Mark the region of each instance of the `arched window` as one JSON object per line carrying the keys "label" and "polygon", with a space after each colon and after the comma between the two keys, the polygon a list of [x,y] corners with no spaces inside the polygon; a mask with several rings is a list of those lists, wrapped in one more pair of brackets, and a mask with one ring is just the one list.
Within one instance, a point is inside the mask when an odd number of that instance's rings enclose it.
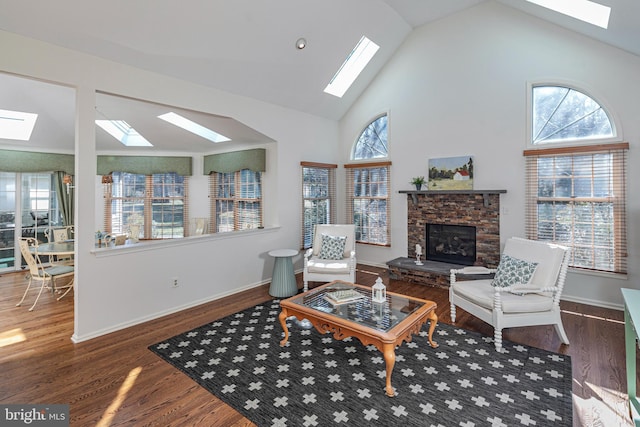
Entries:
{"label": "arched window", "polygon": [[352,156],[352,160],[361,160],[379,158],[385,158],[388,156],[387,135],[387,115],[385,114],[380,116],[367,125],[360,135],[353,149]]}
{"label": "arched window", "polygon": [[[375,162],[361,162],[345,165],[347,173],[347,217],[356,225],[356,242],[390,246],[390,228],[389,224],[390,212],[390,171],[391,161],[377,161]],[[370,160],[388,157],[387,132],[387,115],[383,114],[368,124],[359,136],[353,148],[352,155],[352,160]]]}
{"label": "arched window", "polygon": [[[531,142],[535,145],[547,144],[547,147],[537,147],[524,152],[526,159],[526,196],[527,200],[526,231],[528,238],[554,242],[571,248],[570,267],[584,271],[598,271],[627,274],[626,206],[627,168],[627,153],[629,144],[615,140],[616,131],[608,113],[598,102],[578,90],[558,85],[540,85],[532,88]],[[565,142],[583,142],[560,147],[548,146]]]}
{"label": "arched window", "polygon": [[556,85],[540,85],[532,87],[532,131],[531,140],[532,144],[542,144],[611,138],[615,136],[615,129],[606,111],[597,101],[585,94],[573,88]]}

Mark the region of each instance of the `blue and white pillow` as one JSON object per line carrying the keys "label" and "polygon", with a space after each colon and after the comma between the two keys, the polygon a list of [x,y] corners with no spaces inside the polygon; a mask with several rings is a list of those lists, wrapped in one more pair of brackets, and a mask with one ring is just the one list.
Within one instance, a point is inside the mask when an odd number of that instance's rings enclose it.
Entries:
{"label": "blue and white pillow", "polygon": [[492,286],[497,287],[506,287],[516,285],[525,285],[529,284],[534,274],[538,264],[537,262],[531,262],[523,260],[503,254],[500,261],[494,278],[492,282]]}
{"label": "blue and white pillow", "polygon": [[338,260],[343,259],[344,251],[346,243],[347,236],[333,236],[325,234],[321,234],[322,240],[321,249],[319,255],[319,259]]}

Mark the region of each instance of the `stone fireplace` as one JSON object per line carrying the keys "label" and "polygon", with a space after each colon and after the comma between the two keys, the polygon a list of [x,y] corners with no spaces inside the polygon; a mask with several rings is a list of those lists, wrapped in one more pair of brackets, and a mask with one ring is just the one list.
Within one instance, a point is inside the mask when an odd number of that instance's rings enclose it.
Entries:
{"label": "stone fireplace", "polygon": [[[388,262],[390,277],[408,281],[442,287],[448,287],[449,279],[449,269],[454,268],[462,268],[466,265],[478,265],[496,269],[500,259],[500,195],[507,190],[471,190],[469,191],[399,191],[407,194],[407,207],[408,257],[396,259]],[[439,225],[450,225],[462,227],[468,232],[472,226],[475,230],[475,254],[473,258],[467,256],[464,261],[454,261],[424,260],[422,266],[416,265],[416,245],[419,244],[423,248],[423,254],[427,255],[429,248],[427,241],[427,232],[428,224]]]}

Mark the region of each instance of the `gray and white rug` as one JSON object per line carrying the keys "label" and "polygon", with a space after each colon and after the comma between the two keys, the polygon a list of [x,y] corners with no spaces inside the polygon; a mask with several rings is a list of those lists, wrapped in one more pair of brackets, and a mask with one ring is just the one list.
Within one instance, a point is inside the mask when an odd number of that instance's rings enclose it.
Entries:
{"label": "gray and white rug", "polygon": [[426,333],[429,325],[424,325],[421,333],[397,349],[392,381],[398,395],[390,399],[384,394],[385,364],[381,353],[372,346],[365,347],[356,338],[339,341],[313,330],[300,329],[294,322],[289,323],[290,335],[287,345],[281,348],[279,343],[283,336],[278,317],[280,311],[279,300],[273,300],[184,333],[149,347],[152,351],[259,426],[386,426],[393,425],[416,426],[572,426],[571,364],[570,357],[504,341],[505,354],[495,353],[492,338],[441,323],[437,325],[434,339],[440,346],[434,349],[429,346]]}

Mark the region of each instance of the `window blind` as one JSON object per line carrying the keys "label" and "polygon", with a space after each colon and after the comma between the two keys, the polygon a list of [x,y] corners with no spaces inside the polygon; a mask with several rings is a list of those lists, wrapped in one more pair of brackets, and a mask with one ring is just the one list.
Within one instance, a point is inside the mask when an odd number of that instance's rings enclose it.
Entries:
{"label": "window blind", "polygon": [[529,150],[524,151],[526,159],[526,233],[529,239],[551,241],[571,248],[571,268],[627,274],[626,201],[626,176],[628,143]]}
{"label": "window blind", "polygon": [[168,239],[184,237],[189,213],[188,204],[188,178],[173,173],[148,175],[113,172],[113,183],[105,184],[104,231],[113,235],[128,233],[129,225],[140,225],[140,239]]}
{"label": "window blind", "polygon": [[302,228],[301,232],[302,240],[301,244],[303,249],[311,248],[312,244],[314,226],[317,224],[331,224],[336,222],[336,173],[337,165],[312,162],[301,162],[302,182]]}
{"label": "window blind", "polygon": [[389,225],[390,217],[390,172],[391,162],[376,162],[372,163],[345,164],[347,178],[347,217],[356,225],[356,242],[390,246],[390,229]]}
{"label": "window blind", "polygon": [[227,232],[263,227],[262,204],[262,186],[261,181],[262,173],[244,169],[236,172],[211,173],[209,180],[210,207],[211,229],[215,232]]}

